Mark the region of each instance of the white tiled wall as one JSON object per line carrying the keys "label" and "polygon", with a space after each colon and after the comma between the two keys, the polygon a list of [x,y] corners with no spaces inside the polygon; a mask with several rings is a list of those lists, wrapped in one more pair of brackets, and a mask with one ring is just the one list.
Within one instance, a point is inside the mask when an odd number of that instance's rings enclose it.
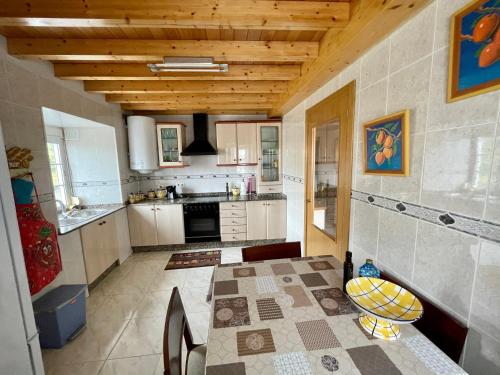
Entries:
{"label": "white tiled wall", "polygon": [[[471,1],[467,0],[435,0],[425,9],[299,105],[284,116],[285,147],[284,174],[303,176],[303,151],[304,111],[352,80],[357,82],[353,189],[489,221],[500,223],[500,140],[499,123],[500,95],[498,91],[449,104],[446,100],[448,61],[449,19],[452,13]],[[368,257],[373,258],[381,268],[391,271],[468,324],[470,329],[462,364],[472,374],[491,375],[500,373],[500,244],[395,213],[363,202],[352,200],[350,240],[350,247],[357,267]],[[360,130],[365,121],[407,108],[411,110],[411,160],[409,177],[386,177],[363,175]],[[289,199],[288,228],[290,238],[303,238],[303,185],[291,182],[285,184],[285,192],[302,191]]]}
{"label": "white tiled wall", "polygon": [[83,205],[120,203],[123,202],[120,185],[120,175],[117,161],[115,128],[103,125],[100,127],[74,128],[78,131],[76,139],[68,139],[65,141],[73,186],[73,194],[78,197]]}
{"label": "white tiled wall", "polygon": [[[7,149],[13,146],[25,147],[31,149],[34,157],[30,168],[33,172],[38,191],[42,198],[42,208],[47,220],[57,224],[57,219],[51,184],[45,133],[42,118],[42,106],[47,107],[109,125],[114,127],[118,151],[119,167],[121,180],[129,177],[126,134],[120,107],[106,103],[102,95],[94,95],[84,92],[82,83],[65,81],[60,80],[54,77],[52,65],[46,62],[28,61],[13,58],[7,54],[5,38],[0,37],[0,120]],[[67,280],[65,259],[74,259],[73,253],[69,254],[62,253],[63,271],[54,282],[44,289],[40,294],[44,293]],[[126,189],[134,184],[124,185],[123,194],[126,195]],[[68,262],[67,268],[71,271],[71,266]]]}

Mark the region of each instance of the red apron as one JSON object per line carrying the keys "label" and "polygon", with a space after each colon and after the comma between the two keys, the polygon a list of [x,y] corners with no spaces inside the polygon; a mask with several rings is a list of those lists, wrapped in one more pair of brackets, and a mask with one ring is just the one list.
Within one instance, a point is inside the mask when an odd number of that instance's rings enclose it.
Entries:
{"label": "red apron", "polygon": [[16,204],[17,217],[19,226],[25,262],[31,295],[33,295],[37,293],[54,280],[62,268],[60,253],[57,240],[57,230],[55,225],[49,222],[44,217],[40,205],[38,195],[35,187],[36,199],[36,203],[26,204]]}

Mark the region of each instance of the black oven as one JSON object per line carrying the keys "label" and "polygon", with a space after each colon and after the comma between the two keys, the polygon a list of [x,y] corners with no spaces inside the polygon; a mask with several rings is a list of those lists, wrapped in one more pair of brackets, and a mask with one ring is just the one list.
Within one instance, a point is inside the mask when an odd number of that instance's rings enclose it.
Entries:
{"label": "black oven", "polygon": [[185,237],[186,243],[200,242],[221,241],[220,230],[219,203],[210,202],[212,203],[193,203],[183,204]]}

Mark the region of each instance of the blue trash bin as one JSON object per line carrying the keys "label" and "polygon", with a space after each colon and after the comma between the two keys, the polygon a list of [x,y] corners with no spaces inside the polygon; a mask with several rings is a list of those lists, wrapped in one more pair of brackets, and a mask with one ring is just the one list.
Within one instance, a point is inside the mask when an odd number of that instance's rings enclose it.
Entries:
{"label": "blue trash bin", "polygon": [[66,342],[77,336],[85,326],[86,322],[86,297],[85,295],[86,285],[62,285],[49,292],[34,302],[33,306],[35,314],[35,319],[39,332],[40,343],[42,348],[60,348],[66,344]]}

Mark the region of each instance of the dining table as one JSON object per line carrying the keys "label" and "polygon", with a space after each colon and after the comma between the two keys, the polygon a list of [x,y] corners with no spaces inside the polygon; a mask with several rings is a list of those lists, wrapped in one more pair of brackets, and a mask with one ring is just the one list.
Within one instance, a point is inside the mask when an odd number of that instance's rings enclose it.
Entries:
{"label": "dining table", "polygon": [[464,370],[455,363],[411,324],[401,326],[401,338],[391,341],[376,338],[362,328],[358,320],[360,312],[343,292],[343,266],[334,256],[316,256],[225,264],[215,266],[205,370],[206,375],[258,375],[267,374],[290,375],[331,374],[366,375],[444,375],[467,374]]}

